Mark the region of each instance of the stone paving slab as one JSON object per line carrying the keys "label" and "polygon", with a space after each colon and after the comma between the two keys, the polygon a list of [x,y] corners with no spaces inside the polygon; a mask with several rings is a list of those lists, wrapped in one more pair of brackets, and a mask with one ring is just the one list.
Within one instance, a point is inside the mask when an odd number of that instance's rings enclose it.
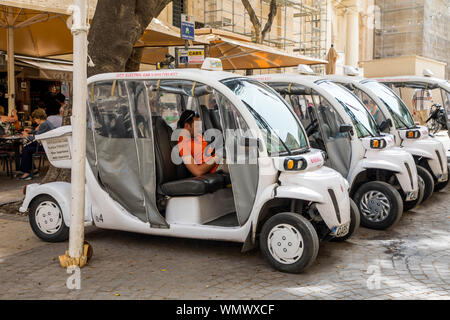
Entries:
{"label": "stone paving slab", "polygon": [[14,228],[11,236],[24,237],[39,245],[12,252],[0,258],[0,299],[445,299],[450,300],[450,188],[434,195],[430,200],[412,212],[405,213],[402,219],[394,229],[386,231],[378,231],[361,228],[355,237],[345,243],[322,243],[317,260],[306,272],[298,275],[281,273],[272,269],[263,259],[258,250],[242,254],[240,244],[160,237],[91,228],[86,233],[86,238],[93,245],[94,255],[88,266],[81,270],[81,290],[68,290],[65,283],[70,275],[59,266],[57,258],[67,250],[68,243],[47,244],[37,240],[23,221],[14,221],[0,217],[0,230]]}

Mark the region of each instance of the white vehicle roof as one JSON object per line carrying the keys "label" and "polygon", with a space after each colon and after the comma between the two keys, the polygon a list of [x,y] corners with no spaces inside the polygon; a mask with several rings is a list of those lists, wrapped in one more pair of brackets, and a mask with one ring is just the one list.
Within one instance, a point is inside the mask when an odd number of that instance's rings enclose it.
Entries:
{"label": "white vehicle roof", "polygon": [[89,84],[94,82],[112,80],[140,80],[163,79],[181,79],[198,81],[206,84],[209,82],[219,81],[230,78],[242,77],[242,76],[234,73],[221,71],[213,71],[191,68],[186,69],[168,69],[151,71],[131,72],[105,73],[92,76],[88,78],[87,83]]}
{"label": "white vehicle roof", "polygon": [[305,84],[303,85],[314,83],[318,80],[322,80],[320,76],[310,75],[305,75],[293,73],[285,73],[281,74],[273,74],[259,75],[251,76],[250,78],[264,82],[274,82],[279,81],[284,82],[291,81],[300,84]]}
{"label": "white vehicle roof", "polygon": [[402,76],[386,77],[382,77],[372,78],[380,82],[395,82],[393,83],[403,82],[407,83],[416,82],[428,83],[429,84],[438,85],[448,91],[450,91],[450,85],[448,81],[434,77],[430,77],[418,76],[412,75],[414,76]]}
{"label": "white vehicle roof", "polygon": [[322,77],[323,79],[327,79],[333,81],[348,83],[358,83],[366,79],[360,76],[356,76],[340,75],[323,75]]}

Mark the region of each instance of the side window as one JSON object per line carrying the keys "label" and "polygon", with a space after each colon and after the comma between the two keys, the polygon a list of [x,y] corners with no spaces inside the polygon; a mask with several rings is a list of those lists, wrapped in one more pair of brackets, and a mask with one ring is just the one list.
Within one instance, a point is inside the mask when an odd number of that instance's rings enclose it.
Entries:
{"label": "side window", "polygon": [[134,119],[136,131],[136,138],[151,138],[150,125],[151,118],[151,114],[148,99],[147,88],[142,81],[127,81],[127,86],[129,90],[131,111],[131,114]]}
{"label": "side window", "polygon": [[348,133],[341,133],[339,130],[341,124],[344,124],[343,120],[330,104],[327,100],[320,96],[320,102],[317,109],[319,117],[322,121],[323,125],[322,124],[324,139],[325,141],[331,138],[336,138],[345,136]]}
{"label": "side window", "polygon": [[192,81],[182,80],[160,80],[153,86],[152,95],[152,99],[150,104],[152,109],[152,113],[155,115],[161,116],[172,129],[176,129],[177,123],[182,112],[187,109],[192,109],[196,110],[194,105],[196,101],[193,101],[192,94],[195,87],[196,83]]}
{"label": "side window", "polygon": [[353,92],[363,103],[368,110],[374,118],[375,119],[377,124],[380,125],[382,121],[386,119],[382,112],[372,98],[367,95],[366,93],[359,89],[355,88]]}
{"label": "side window", "polygon": [[161,116],[172,129],[176,129],[179,118],[181,114],[181,111],[179,107],[179,102],[181,98],[178,94],[167,92],[160,92],[156,94],[159,96],[159,104],[161,107],[156,114],[157,115]]}
{"label": "side window", "polygon": [[220,116],[222,120],[221,124],[223,125],[223,132],[227,153],[226,159],[230,163],[249,163],[250,159],[257,159],[255,148],[247,148],[247,150],[237,142],[243,137],[251,137],[252,135],[246,122],[240,113],[232,103],[223,95],[215,91],[215,98],[220,110]]}
{"label": "side window", "polygon": [[230,129],[235,130],[237,129],[241,131],[247,131],[249,128],[247,124],[243,118],[240,113],[232,103],[224,96],[216,91],[215,96],[220,107],[221,116],[223,117],[223,122],[225,126],[224,130],[225,129]]}
{"label": "side window", "polygon": [[133,134],[127,90],[124,81],[115,80],[113,81],[101,82],[92,84],[90,87],[90,101],[89,105],[92,111],[93,119],[92,123],[94,126],[96,133],[102,136],[112,138],[133,138]]}

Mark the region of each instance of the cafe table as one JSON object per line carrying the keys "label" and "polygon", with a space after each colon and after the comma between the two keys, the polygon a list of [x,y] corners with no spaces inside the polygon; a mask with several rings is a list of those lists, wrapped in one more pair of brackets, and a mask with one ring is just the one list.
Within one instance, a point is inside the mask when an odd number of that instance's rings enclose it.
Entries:
{"label": "cafe table", "polygon": [[12,144],[14,152],[15,166],[15,171],[19,171],[18,170],[20,166],[20,148],[23,143],[24,136],[20,135],[13,135],[9,136],[6,136],[2,137],[2,139],[8,141]]}

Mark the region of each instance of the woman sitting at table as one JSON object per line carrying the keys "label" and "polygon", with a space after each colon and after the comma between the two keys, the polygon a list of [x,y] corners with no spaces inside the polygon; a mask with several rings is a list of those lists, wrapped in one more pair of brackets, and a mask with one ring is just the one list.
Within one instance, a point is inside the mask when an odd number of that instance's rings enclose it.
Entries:
{"label": "woman sitting at table", "polygon": [[[33,122],[37,124],[37,126],[34,130],[30,131],[23,131],[22,134],[26,140],[26,144],[23,148],[21,161],[20,170],[24,174],[18,179],[23,180],[31,180],[32,178],[31,172],[32,168],[32,158],[33,154],[37,151],[38,145],[37,141],[35,141],[34,135],[41,134],[54,129],[54,127],[50,122],[46,120],[47,116],[44,109],[36,109],[31,115]],[[33,173],[35,176],[38,172],[37,170]]]}

